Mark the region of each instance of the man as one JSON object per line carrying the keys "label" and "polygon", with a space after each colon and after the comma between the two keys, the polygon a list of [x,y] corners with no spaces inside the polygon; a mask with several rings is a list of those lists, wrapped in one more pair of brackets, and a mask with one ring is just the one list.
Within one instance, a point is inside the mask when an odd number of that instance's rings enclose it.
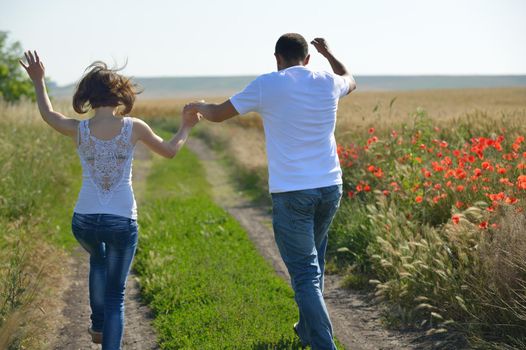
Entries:
{"label": "man", "polygon": [[338,208],[342,193],[342,180],[334,133],[338,100],[356,88],[355,81],[343,64],[334,57],[324,39],[316,38],[311,43],[329,62],[334,73],[312,71],[306,68],[310,58],[307,42],[300,34],[290,33],[281,36],[274,47],[278,71],[260,76],[249,84],[244,90],[221,104],[189,103],[184,110],[200,114],[206,119],[213,122],[221,122],[237,115],[254,111],[261,114],[265,131],[269,173],[269,185],[273,206],[273,226],[277,245],[291,277],[291,281],[299,311],[299,321],[294,326],[294,330],[301,340],[303,346],[311,345],[312,349],[336,349],[333,339],[332,327],[322,294],[325,257],[329,227]]}

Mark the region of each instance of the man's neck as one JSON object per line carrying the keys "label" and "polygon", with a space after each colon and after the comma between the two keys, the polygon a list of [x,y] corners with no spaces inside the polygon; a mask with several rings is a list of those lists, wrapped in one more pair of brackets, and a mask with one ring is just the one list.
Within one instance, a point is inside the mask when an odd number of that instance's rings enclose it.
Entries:
{"label": "man's neck", "polygon": [[279,70],[281,70],[297,66],[301,66],[302,67],[304,66],[304,62],[303,61],[299,61],[297,62],[293,62],[284,64],[284,65],[279,67]]}

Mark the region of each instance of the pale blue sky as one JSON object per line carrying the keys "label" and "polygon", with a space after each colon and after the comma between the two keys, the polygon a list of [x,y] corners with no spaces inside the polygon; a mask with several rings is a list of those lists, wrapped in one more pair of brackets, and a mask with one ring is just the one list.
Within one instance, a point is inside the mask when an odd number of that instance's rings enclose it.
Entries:
{"label": "pale blue sky", "polygon": [[[526,0],[306,0],[300,1],[198,0],[186,1],[152,0],[148,1],[128,0],[109,1],[97,0],[82,1],[66,0],[0,0],[0,30],[9,30],[11,39],[21,41],[24,47],[39,50],[49,76],[61,85],[76,81],[90,62],[98,59],[121,64],[128,58],[126,74],[138,76],[251,75],[275,70],[273,52],[275,41],[283,32],[299,32],[309,40],[316,36],[325,37],[338,57],[356,74],[526,74]],[[312,49],[312,67],[328,69],[328,64]]]}

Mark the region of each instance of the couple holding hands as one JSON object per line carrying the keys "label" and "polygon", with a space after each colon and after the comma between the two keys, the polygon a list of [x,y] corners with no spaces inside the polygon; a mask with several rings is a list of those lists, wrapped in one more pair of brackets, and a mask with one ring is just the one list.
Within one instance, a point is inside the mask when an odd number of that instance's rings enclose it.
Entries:
{"label": "couple holding hands", "polygon": [[193,126],[203,118],[212,122],[219,122],[250,112],[258,112],[263,119],[269,172],[269,188],[272,200],[275,241],[289,272],[299,311],[299,321],[292,326],[304,346],[310,345],[312,349],[336,349],[333,339],[332,327],[323,297],[323,278],[329,227],[338,208],[342,193],[342,177],[334,134],[338,101],[356,88],[354,79],[341,62],[333,55],[324,39],[316,38],[310,43],[328,60],[333,72],[317,72],[306,68],[310,58],[307,41],[300,34],[288,33],[281,36],[276,43],[274,55],[277,63],[277,71],[259,76],[243,90],[221,104],[189,103],[183,109],[180,129],[170,140],[163,140],[142,120],[127,116],[132,110],[136,94],[133,82],[100,62],[93,63],[79,82],[73,97],[73,110],[82,114],[94,109],[94,117],[81,121],[67,117],[54,110],[46,92],[44,67],[36,52],[25,52],[27,62],[19,61],[34,83],[39,111],[44,121],[57,131],[73,139],[82,165],[82,185],[74,211],[72,222],[72,233],[90,256],[89,295],[91,324],[88,330],[94,343],[101,343],[104,350],[120,349],[124,325],[124,297],[126,282],[138,242],[137,209],[132,187],[131,171],[134,149],[137,142],[142,142],[152,151],[168,158],[173,158],[184,144]]}

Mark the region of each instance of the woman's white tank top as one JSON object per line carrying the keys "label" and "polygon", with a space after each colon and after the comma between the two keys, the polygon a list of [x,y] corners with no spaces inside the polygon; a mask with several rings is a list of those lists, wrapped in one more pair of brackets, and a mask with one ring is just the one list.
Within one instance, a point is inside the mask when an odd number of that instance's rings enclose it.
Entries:
{"label": "woman's white tank top", "polygon": [[79,122],[78,137],[78,145],[77,150],[81,161],[83,178],[82,185],[74,211],[81,214],[112,214],[137,219],[137,208],[132,186],[132,164],[134,149],[131,140],[133,121],[131,117],[124,117],[121,132],[111,140],[101,140],[92,135],[89,128],[89,119]]}

